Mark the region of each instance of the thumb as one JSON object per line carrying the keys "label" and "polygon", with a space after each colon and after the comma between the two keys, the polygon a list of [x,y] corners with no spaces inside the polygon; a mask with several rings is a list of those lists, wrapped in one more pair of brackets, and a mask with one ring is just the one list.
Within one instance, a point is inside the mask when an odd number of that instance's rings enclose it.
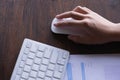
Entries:
{"label": "thumb", "polygon": [[80,40],[79,39],[78,40],[79,36],[71,35],[69,35],[68,38],[69,39],[76,42],[76,41]]}

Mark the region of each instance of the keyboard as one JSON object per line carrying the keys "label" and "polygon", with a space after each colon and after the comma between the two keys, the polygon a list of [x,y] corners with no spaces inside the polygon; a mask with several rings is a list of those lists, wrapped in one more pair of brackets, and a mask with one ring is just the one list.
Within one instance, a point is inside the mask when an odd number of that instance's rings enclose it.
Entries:
{"label": "keyboard", "polygon": [[13,71],[12,75],[10,80],[63,80],[64,78],[65,73],[67,64],[69,57],[69,51],[65,50],[42,43],[29,39],[25,38],[23,43],[19,54]]}

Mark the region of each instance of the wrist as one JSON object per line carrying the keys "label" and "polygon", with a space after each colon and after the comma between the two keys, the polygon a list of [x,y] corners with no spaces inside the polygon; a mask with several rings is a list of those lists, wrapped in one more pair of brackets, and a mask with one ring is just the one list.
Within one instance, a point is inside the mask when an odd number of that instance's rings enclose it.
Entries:
{"label": "wrist", "polygon": [[111,29],[111,37],[112,35],[111,40],[114,41],[120,41],[120,23],[114,23],[114,24]]}

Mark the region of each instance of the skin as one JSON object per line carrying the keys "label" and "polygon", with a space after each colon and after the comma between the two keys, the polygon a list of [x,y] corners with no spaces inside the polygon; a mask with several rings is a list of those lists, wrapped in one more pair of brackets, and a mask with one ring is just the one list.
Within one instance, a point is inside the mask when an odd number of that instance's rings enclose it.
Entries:
{"label": "skin", "polygon": [[120,28],[119,30],[120,23],[114,23],[108,20],[96,13],[89,9],[85,7],[77,6],[76,8],[71,11],[65,12],[57,15],[56,18],[60,19],[67,18],[73,18],[72,20],[64,21],[62,21],[62,20],[57,23],[53,24],[57,27],[69,26],[78,28],[79,30],[80,28],[84,30],[84,32],[83,30],[80,34],[84,35],[83,36],[79,35],[68,35],[68,39],[69,39],[77,43],[88,44],[101,44],[114,41],[120,41]]}

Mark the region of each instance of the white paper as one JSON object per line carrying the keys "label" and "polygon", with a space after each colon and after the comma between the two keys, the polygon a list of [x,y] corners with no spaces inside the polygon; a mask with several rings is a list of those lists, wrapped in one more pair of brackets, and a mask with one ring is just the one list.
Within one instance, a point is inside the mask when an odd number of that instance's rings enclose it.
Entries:
{"label": "white paper", "polygon": [[120,80],[120,55],[116,54],[112,55],[114,54],[104,54],[102,55],[71,55],[70,58],[67,68],[65,79],[66,80]]}

